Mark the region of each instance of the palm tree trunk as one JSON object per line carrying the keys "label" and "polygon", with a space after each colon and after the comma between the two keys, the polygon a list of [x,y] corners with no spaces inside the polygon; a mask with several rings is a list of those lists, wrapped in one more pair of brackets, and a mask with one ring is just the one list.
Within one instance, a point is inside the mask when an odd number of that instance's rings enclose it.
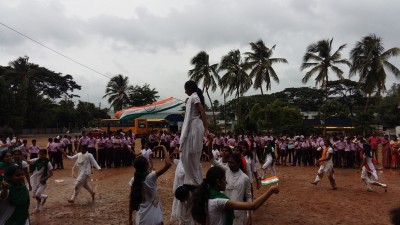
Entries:
{"label": "palm tree trunk", "polygon": [[368,108],[371,95],[372,94],[369,94],[367,95],[366,104],[364,108],[364,112],[367,112]]}
{"label": "palm tree trunk", "polygon": [[213,115],[213,117],[214,127],[216,124],[216,119],[215,114],[214,107],[212,103],[212,101],[209,94],[208,89],[207,87],[206,91],[208,98],[210,102],[211,107]]}
{"label": "palm tree trunk", "polygon": [[260,86],[261,94],[262,95],[264,95],[262,85]]}

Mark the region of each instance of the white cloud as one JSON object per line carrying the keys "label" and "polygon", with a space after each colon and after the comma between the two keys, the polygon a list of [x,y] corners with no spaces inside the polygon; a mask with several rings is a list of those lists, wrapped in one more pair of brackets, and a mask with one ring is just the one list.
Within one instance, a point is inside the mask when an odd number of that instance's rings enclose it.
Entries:
{"label": "white cloud", "polygon": [[[290,0],[274,1],[257,0],[251,1],[227,0],[159,0],[155,1],[101,0],[94,1],[84,0],[53,1],[37,0],[19,0],[15,1],[1,1],[0,7],[1,22],[14,28],[42,43],[110,77],[119,74],[129,76],[132,85],[147,83],[158,91],[161,98],[171,96],[184,99],[183,85],[187,79],[187,71],[191,68],[189,60],[202,49],[209,53],[211,63],[218,63],[223,55],[233,49],[239,49],[242,53],[250,50],[248,44],[262,38],[268,46],[277,45],[273,56],[286,58],[290,64],[276,65],[275,69],[280,79],[280,84],[272,83],[272,92],[280,91],[287,87],[314,86],[312,79],[308,84],[300,83],[304,73],[299,70],[302,58],[308,45],[321,39],[334,38],[335,49],[342,44],[347,44],[347,48],[343,51],[343,57],[349,57],[349,52],[356,42],[369,33],[374,33],[383,38],[384,48],[399,46],[398,37],[400,33],[397,12],[400,2],[394,0],[376,1],[355,0],[351,1]],[[106,101],[102,98],[108,79],[57,54],[15,33],[0,25],[0,65],[4,65],[20,56],[28,55],[32,62],[64,74],[71,74],[83,89],[78,93],[85,102],[88,98],[92,103],[106,105]],[[389,74],[387,86],[399,81]],[[211,96],[223,102],[219,90]],[[392,62],[400,68],[399,58],[394,58]],[[259,94],[259,91],[251,90],[248,94]]]}

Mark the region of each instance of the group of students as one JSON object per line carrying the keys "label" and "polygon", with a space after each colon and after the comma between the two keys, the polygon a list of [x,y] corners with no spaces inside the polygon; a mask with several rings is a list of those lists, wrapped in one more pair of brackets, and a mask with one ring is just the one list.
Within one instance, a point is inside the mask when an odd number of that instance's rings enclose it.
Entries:
{"label": "group of students", "polygon": [[[189,81],[184,84],[185,92],[189,97],[186,101],[186,111],[179,141],[179,150],[180,160],[176,160],[177,166],[174,182],[174,196],[173,209],[171,217],[179,220],[179,224],[193,224],[197,223],[204,224],[243,224],[252,216],[245,216],[247,211],[258,209],[272,194],[280,192],[278,186],[273,186],[252,202],[251,178],[257,174],[254,170],[254,157],[248,145],[238,146],[235,153],[228,147],[223,150],[223,155],[219,163],[213,159],[212,150],[212,139],[208,131],[204,108],[204,98],[201,91],[193,81]],[[136,224],[163,224],[161,205],[157,192],[157,178],[167,171],[172,165],[168,150],[163,146],[158,146],[155,150],[162,149],[165,156],[165,165],[158,171],[149,171],[151,165],[148,159],[143,156],[137,156],[134,162],[135,173],[131,189],[129,211],[129,223],[133,224],[132,214],[136,210]],[[204,136],[208,137],[209,156],[213,161],[215,165],[208,170],[204,180],[202,174],[201,157],[203,149]],[[256,180],[257,188],[259,188],[259,178],[257,175]]]}
{"label": "group of students", "polygon": [[[30,202],[29,191],[31,191],[31,196],[36,200],[35,213],[42,211],[48,197],[44,192],[47,187],[49,178],[53,176],[53,166],[49,158],[47,149],[40,149],[38,153],[38,157],[34,158],[26,158],[19,148],[15,148],[8,150],[4,150],[0,152],[0,224],[13,225],[22,225],[29,224],[29,208]],[[79,153],[72,156],[67,155],[65,151],[62,156],[69,159],[77,159],[74,166],[80,170],[76,180],[73,194],[68,202],[73,204],[82,187],[89,191],[92,197],[93,202],[95,194],[89,183],[92,167],[101,170],[100,166],[97,163],[92,154],[87,152],[88,147],[82,147]],[[29,178],[29,170],[32,174]]]}

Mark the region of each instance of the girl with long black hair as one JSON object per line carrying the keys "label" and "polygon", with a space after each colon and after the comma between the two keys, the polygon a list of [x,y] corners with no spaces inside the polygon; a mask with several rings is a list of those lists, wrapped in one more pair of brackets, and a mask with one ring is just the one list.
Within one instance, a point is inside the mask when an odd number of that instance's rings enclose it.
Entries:
{"label": "girl with long black hair", "polygon": [[163,174],[171,167],[171,163],[168,151],[164,146],[157,146],[152,150],[157,150],[162,149],[165,155],[165,161],[164,165],[160,170],[156,171],[149,171],[149,161],[145,157],[141,156],[137,157],[134,161],[135,172],[134,177],[133,183],[131,187],[129,207],[129,224],[132,225],[133,223],[132,215],[133,211],[137,211],[136,216],[136,224],[152,224],[156,225],[163,224],[163,216],[160,199],[159,199],[157,191],[157,178]]}
{"label": "girl with long black hair", "polygon": [[234,216],[234,210],[255,210],[261,206],[271,195],[279,193],[279,186],[273,186],[252,202],[239,202],[230,200],[226,195],[220,192],[225,191],[227,184],[225,174],[225,170],[218,166],[214,166],[209,169],[203,182],[195,191],[192,197],[192,208],[191,210],[193,219],[197,222],[201,224],[216,225],[233,224]]}

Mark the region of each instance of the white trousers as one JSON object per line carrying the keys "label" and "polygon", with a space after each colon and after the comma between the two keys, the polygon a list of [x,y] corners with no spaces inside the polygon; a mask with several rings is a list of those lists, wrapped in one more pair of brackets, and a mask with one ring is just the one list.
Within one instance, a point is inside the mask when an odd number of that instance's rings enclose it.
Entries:
{"label": "white trousers", "polygon": [[74,202],[79,193],[82,187],[89,191],[91,195],[93,192],[93,191],[89,184],[89,178],[91,178],[87,175],[80,175],[76,181],[74,192],[71,198]]}

